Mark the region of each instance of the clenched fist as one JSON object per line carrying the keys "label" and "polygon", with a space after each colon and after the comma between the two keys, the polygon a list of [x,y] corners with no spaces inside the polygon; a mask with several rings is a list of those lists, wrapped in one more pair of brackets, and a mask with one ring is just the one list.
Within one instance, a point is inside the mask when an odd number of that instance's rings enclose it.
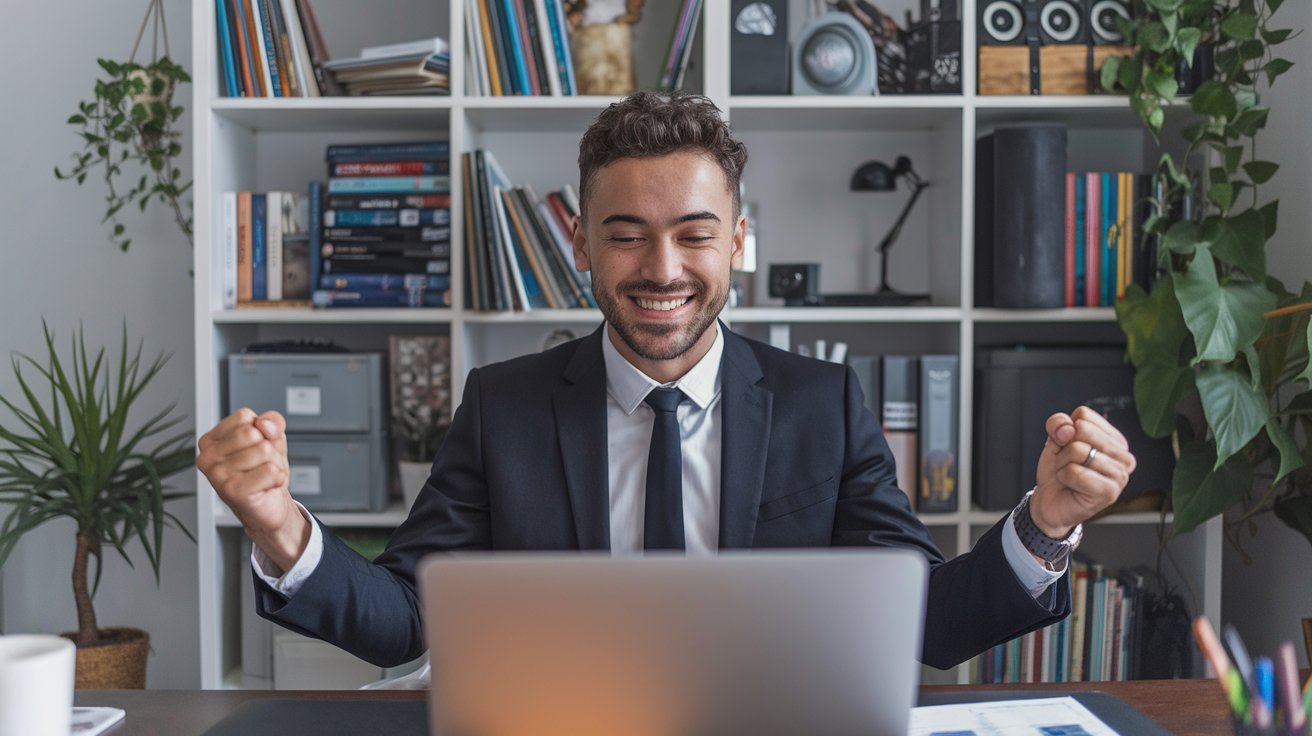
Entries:
{"label": "clenched fist", "polygon": [[309,522],[294,503],[288,487],[290,474],[285,429],[286,423],[281,414],[271,411],[257,416],[251,409],[243,407],[227,417],[198,440],[197,466],[240,521],[248,537],[283,571],[290,569],[306,548],[310,534]]}
{"label": "clenched fist", "polygon": [[1048,438],[1037,466],[1037,485],[1029,508],[1036,525],[1049,537],[1058,539],[1066,537],[1076,525],[1086,521],[1118,499],[1137,463],[1123,434],[1097,412],[1083,405],[1069,415],[1060,412],[1049,417],[1046,428]]}

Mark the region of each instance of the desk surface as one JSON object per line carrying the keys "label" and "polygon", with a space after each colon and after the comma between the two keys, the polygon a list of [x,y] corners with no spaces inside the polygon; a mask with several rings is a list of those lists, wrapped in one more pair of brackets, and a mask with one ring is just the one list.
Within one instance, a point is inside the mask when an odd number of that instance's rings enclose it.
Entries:
{"label": "desk surface", "polygon": [[[270,697],[352,697],[386,699],[421,699],[425,694],[421,691],[322,691],[308,692],[217,690],[199,691],[177,690],[152,690],[148,691],[78,691],[75,700],[78,705],[116,706],[126,709],[126,719],[119,727],[109,732],[110,736],[127,736],[169,734],[184,736],[201,733],[215,724],[240,704],[251,699]],[[1128,682],[963,686],[927,686],[922,689],[926,694],[962,691],[1020,690],[1058,693],[1094,690],[1108,693],[1126,701],[1171,732],[1201,736],[1232,733],[1226,704],[1215,680],[1161,680]]]}

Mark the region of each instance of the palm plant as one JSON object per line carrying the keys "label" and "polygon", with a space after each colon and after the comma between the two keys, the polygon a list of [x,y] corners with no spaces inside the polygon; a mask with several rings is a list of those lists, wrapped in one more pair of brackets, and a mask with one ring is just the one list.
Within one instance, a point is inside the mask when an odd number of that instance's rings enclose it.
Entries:
{"label": "palm plant", "polygon": [[[167,418],[176,405],[171,405],[134,429],[128,423],[130,409],[169,358],[160,354],[149,366],[143,367],[140,343],[129,357],[127,329],[124,324],[116,375],[106,360],[104,347],[90,360],[82,329],[73,342],[67,370],[56,349],[54,334],[42,320],[48,357],[44,364],[21,353],[11,360],[26,405],[0,397],[19,424],[0,427],[0,505],[10,507],[0,527],[0,566],[27,532],[55,518],[72,518],[77,528],[72,580],[78,621],[77,646],[95,646],[101,638],[91,597],[100,584],[103,548],[112,547],[132,566],[126,545],[138,539],[158,582],[165,525],[173,525],[195,540],[181,522],[164,508],[164,503],[186,494],[169,491],[163,480],[194,465],[192,432],[177,432],[146,449],[145,442],[174,428],[182,418]],[[35,388],[22,373],[26,366],[36,369],[42,380]],[[89,586],[89,562],[95,560],[94,582]]]}

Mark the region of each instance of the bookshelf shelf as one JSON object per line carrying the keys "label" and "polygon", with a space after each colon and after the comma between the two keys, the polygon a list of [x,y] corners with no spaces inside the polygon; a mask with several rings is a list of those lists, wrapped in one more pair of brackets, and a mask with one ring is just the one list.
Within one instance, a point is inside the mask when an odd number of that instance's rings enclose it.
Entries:
{"label": "bookshelf shelf", "polygon": [[[1029,342],[1059,336],[1070,345],[1092,335],[1119,335],[1111,308],[1023,311],[974,308],[974,140],[1000,123],[1046,120],[1066,123],[1070,129],[1070,167],[1076,170],[1147,169],[1156,158],[1154,146],[1122,96],[994,97],[975,95],[974,20],[981,0],[962,0],[965,94],[856,97],[730,95],[730,3],[706,1],[687,88],[710,96],[750,148],[745,197],[757,227],[757,272],[753,279],[754,306],[729,309],[723,319],[753,338],[764,339],[771,325],[787,325],[799,345],[824,338],[849,342],[849,355],[892,353],[955,353],[960,359],[958,510],[922,517],[948,557],[968,550],[974,539],[1003,514],[971,507],[975,349],[995,338]],[[451,248],[452,309],[220,309],[219,288],[223,192],[293,189],[324,176],[323,147],[332,143],[448,139],[451,147],[451,243],[465,243],[462,152],[492,150],[512,180],[543,192],[577,180],[577,136],[614,97],[484,97],[465,94],[464,2],[409,3],[395,13],[380,13],[367,4],[322,1],[320,20],[361,46],[407,34],[441,35],[452,42],[450,97],[227,98],[219,96],[213,2],[192,3],[195,212],[195,364],[197,430],[203,433],[223,418],[222,361],[252,342],[318,335],[358,349],[377,350],[392,332],[448,335],[451,347],[452,396],[460,396],[469,369],[540,348],[559,329],[583,335],[602,321],[597,310],[540,310],[506,315],[464,309],[464,247]],[[901,291],[933,293],[932,306],[892,308],[790,308],[765,297],[769,263],[819,262],[822,293],[872,291],[879,277],[874,247],[906,201],[906,189],[885,195],[849,191],[850,174],[860,162],[909,155],[919,173],[933,183],[910,218],[891,257],[892,284]],[[238,523],[197,474],[202,687],[269,687],[241,673],[240,534]],[[1220,524],[1212,523],[1175,541],[1181,581],[1200,592],[1200,611],[1220,619]],[[1133,513],[1098,520],[1086,537],[1086,546],[1137,563],[1153,562],[1158,513]],[[322,514],[330,525],[388,529],[406,516],[397,501],[381,514]],[[969,666],[926,674],[926,682],[967,682]],[[664,23],[677,4],[649,3],[644,23]],[[792,18],[803,18],[809,2],[789,0]],[[638,60],[659,68],[661,47]],[[899,12],[914,0],[895,0]]]}

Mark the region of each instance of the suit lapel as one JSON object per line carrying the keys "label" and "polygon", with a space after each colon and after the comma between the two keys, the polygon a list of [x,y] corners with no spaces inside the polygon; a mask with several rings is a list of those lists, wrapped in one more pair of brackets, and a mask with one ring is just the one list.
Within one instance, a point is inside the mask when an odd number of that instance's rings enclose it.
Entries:
{"label": "suit lapel", "polygon": [[580,550],[606,550],[610,548],[609,525],[609,484],[606,413],[606,377],[600,341],[605,329],[604,325],[589,336],[580,341],[573,357],[563,373],[564,383],[553,392],[553,402],[563,467]]}
{"label": "suit lapel", "polygon": [[758,385],[763,375],[758,361],[746,342],[721,324],[725,339],[721,376],[721,460],[720,549],[751,547],[753,540],[765,474],[766,456],[771,427],[772,392]]}

